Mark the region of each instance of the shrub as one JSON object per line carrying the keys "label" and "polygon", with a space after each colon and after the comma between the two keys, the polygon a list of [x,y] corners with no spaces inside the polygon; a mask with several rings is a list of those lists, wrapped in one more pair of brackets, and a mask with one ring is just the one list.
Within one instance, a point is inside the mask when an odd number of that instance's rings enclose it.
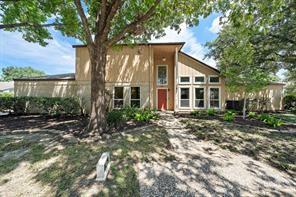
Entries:
{"label": "shrub", "polygon": [[209,116],[214,116],[216,112],[214,109],[209,109],[208,108],[207,113]]}
{"label": "shrub", "polygon": [[249,119],[250,117],[251,119],[256,117],[256,112],[249,112],[248,115]]}
{"label": "shrub", "polygon": [[111,126],[118,127],[123,121],[124,120],[123,113],[121,110],[113,110],[107,113],[107,117],[106,120],[108,125]]}
{"label": "shrub", "polygon": [[158,117],[159,116],[155,113],[156,112],[149,109],[143,109],[145,110],[141,110],[135,113],[134,119],[137,121],[148,121],[153,119],[157,119]]}
{"label": "shrub", "polygon": [[81,109],[80,105],[79,100],[78,98],[68,97],[70,98],[52,97],[0,97],[0,110],[3,111],[13,111],[13,113],[18,114],[43,114],[52,115],[69,114],[67,115],[81,114]]}
{"label": "shrub", "polygon": [[284,125],[283,124],[282,120],[279,119],[273,116],[266,114],[260,114],[262,115],[258,116],[258,119],[266,124],[270,126],[277,127],[282,126],[280,125]]}
{"label": "shrub", "polygon": [[200,111],[195,110],[190,113],[192,116],[199,116],[200,115]]}
{"label": "shrub", "polygon": [[0,97],[13,97],[14,94],[11,92],[1,92],[0,95]]}
{"label": "shrub", "polygon": [[284,109],[289,110],[296,111],[296,96],[294,95],[288,95],[284,97]]}
{"label": "shrub", "polygon": [[236,115],[234,111],[227,111],[224,115],[224,119],[225,121],[229,121],[230,122],[234,120],[235,116]]}

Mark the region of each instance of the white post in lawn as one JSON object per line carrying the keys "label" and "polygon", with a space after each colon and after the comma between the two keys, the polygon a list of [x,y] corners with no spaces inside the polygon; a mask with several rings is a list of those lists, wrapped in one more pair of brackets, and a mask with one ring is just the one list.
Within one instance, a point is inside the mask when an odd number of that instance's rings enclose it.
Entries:
{"label": "white post in lawn", "polygon": [[108,152],[104,152],[101,156],[98,162],[96,167],[97,175],[96,180],[99,181],[105,181],[107,177],[110,167],[111,162],[110,159],[110,153]]}

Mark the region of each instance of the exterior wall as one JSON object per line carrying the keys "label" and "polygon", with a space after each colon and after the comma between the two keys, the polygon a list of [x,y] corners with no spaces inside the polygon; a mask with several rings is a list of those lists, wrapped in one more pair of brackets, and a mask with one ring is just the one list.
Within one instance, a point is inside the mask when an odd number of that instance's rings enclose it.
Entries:
{"label": "exterior wall", "polygon": [[[279,110],[283,110],[283,93],[284,85],[282,84],[272,84],[263,89],[263,90],[249,96],[250,99],[266,98],[270,99],[270,102],[267,107],[267,110],[274,111]],[[226,100],[239,100],[243,99],[243,93],[241,92],[235,93],[231,93],[227,91],[226,94]],[[257,109],[259,109],[259,103],[257,106]]]}
{"label": "exterior wall", "polygon": [[[213,69],[210,68],[185,55],[179,52],[178,58],[176,81],[177,81],[176,90],[177,88],[176,95],[176,111],[191,111],[196,109],[198,109],[194,107],[194,88],[197,87],[201,87],[205,88],[205,109],[209,108],[209,88],[212,87],[218,87],[220,90],[220,109],[223,110],[225,109],[225,83],[224,78],[220,77],[220,83],[216,84],[210,84],[208,80],[211,75],[215,76],[219,76],[219,73]],[[190,101],[191,107],[187,108],[181,108],[179,105],[180,95],[179,91],[181,87],[189,87],[190,89]],[[194,81],[194,77],[197,76],[205,76],[205,83],[203,84],[195,84]],[[181,84],[179,80],[180,76],[189,76],[192,82],[184,84]]]}
{"label": "exterior wall", "polygon": [[[158,101],[157,94],[157,89],[162,88],[167,89],[167,109],[170,110],[174,110],[174,87],[175,83],[174,78],[175,55],[174,51],[175,47],[172,46],[169,50],[168,46],[164,46],[168,48],[164,49],[163,47],[154,47],[153,50],[154,64],[154,68],[153,77],[154,75],[153,83],[154,105],[155,103],[154,108],[157,108],[157,99]],[[157,71],[158,65],[166,65],[167,67],[167,81],[168,79],[167,85],[157,85]]]}

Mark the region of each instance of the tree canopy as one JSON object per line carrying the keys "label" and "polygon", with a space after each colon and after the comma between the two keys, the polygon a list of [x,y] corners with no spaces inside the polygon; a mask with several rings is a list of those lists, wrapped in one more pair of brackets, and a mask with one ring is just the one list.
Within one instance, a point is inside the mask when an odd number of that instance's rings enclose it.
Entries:
{"label": "tree canopy", "polygon": [[33,68],[29,66],[27,67],[21,67],[9,66],[7,67],[2,68],[2,71],[1,80],[6,81],[11,81],[15,78],[32,77],[42,76],[46,74],[44,72]]}

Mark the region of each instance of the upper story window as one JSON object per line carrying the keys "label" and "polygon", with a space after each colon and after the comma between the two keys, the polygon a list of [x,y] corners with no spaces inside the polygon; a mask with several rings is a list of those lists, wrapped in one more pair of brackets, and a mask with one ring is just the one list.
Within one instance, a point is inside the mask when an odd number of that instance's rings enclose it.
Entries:
{"label": "upper story window", "polygon": [[194,83],[197,84],[204,84],[205,82],[205,76],[195,76],[194,79]]}
{"label": "upper story window", "polygon": [[167,80],[168,82],[167,75],[167,65],[158,65],[157,70],[157,85],[167,85]]}
{"label": "upper story window", "polygon": [[220,83],[220,79],[219,76],[213,75],[214,76],[209,76],[209,83],[212,84],[216,84]]}
{"label": "upper story window", "polygon": [[190,76],[180,76],[179,80],[180,79],[179,81],[181,81],[178,83],[183,84],[189,84],[191,82],[190,78],[191,80]]}
{"label": "upper story window", "polygon": [[124,96],[124,87],[114,87],[114,91],[113,104],[114,108],[119,108],[123,107],[124,99],[123,94]]}
{"label": "upper story window", "polygon": [[131,87],[131,97],[130,99],[132,108],[133,107],[140,108],[140,87]]}

